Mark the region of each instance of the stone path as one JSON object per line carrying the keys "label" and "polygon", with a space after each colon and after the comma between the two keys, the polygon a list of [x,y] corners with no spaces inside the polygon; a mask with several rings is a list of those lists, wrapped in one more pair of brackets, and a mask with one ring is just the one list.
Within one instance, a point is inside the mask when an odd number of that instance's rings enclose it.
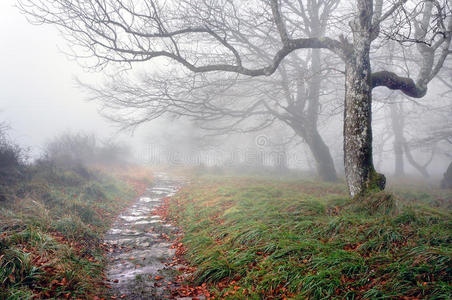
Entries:
{"label": "stone path", "polygon": [[182,179],[169,178],[164,174],[157,175],[152,187],[148,188],[145,194],[137,200],[135,204],[119,216],[105,237],[105,242],[110,248],[110,262],[107,269],[107,277],[108,283],[112,288],[113,297],[124,299],[172,299],[170,290],[177,287],[173,281],[176,266],[170,267],[164,264],[171,261],[176,251],[171,248],[171,243],[166,240],[165,236],[176,233],[176,228],[163,222],[160,217],[152,214],[153,209],[161,205],[163,198],[173,196],[183,183]]}

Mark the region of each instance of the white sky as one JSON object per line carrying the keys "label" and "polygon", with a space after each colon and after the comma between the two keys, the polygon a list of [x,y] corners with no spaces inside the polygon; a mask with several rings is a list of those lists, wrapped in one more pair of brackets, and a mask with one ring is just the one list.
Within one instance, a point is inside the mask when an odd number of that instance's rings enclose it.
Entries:
{"label": "white sky", "polygon": [[54,135],[66,130],[93,132],[100,136],[111,135],[115,130],[97,112],[97,104],[85,102],[83,92],[75,86],[74,75],[78,76],[85,80],[92,80],[97,77],[91,74],[84,74],[82,69],[74,61],[70,61],[59,49],[64,47],[65,41],[53,26],[37,26],[29,24],[15,6],[15,0],[0,0],[0,121],[6,121],[11,127],[10,136],[20,144],[34,148],[34,153],[38,152],[39,147]]}

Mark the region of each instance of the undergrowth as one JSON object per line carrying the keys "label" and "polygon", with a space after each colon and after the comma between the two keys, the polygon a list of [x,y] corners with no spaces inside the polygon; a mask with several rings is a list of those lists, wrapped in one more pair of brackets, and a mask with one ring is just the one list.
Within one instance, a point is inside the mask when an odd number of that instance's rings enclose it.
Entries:
{"label": "undergrowth", "polygon": [[[384,193],[361,204],[351,203],[342,184],[331,184],[300,180],[294,181],[245,178],[214,177],[195,179],[170,201],[170,216],[184,231],[183,242],[187,248],[186,259],[197,269],[192,279],[198,284],[206,282],[214,294],[220,298],[233,299],[401,299],[450,299],[452,295],[452,219],[448,206],[438,207],[435,196],[429,195],[432,200],[418,199],[414,192],[408,197],[403,197],[405,192],[395,191],[396,196]],[[450,191],[442,196],[452,198]],[[369,210],[369,205],[378,208]]]}

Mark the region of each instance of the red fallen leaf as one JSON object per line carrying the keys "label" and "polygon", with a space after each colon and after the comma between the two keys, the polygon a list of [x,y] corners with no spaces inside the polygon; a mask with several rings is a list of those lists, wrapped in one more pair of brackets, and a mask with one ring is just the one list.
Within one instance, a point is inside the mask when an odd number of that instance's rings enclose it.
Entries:
{"label": "red fallen leaf", "polygon": [[136,259],[134,258],[136,257],[130,257],[127,259],[132,260]]}
{"label": "red fallen leaf", "polygon": [[233,289],[236,290],[240,289],[242,287],[236,286],[234,286]]}
{"label": "red fallen leaf", "polygon": [[160,280],[164,278],[161,276],[155,276],[154,279],[156,280]]}
{"label": "red fallen leaf", "polygon": [[67,280],[65,277],[60,281],[62,282],[57,283],[57,285],[64,286],[68,285],[67,284]]}
{"label": "red fallen leaf", "polygon": [[118,283],[119,281],[120,280],[116,279],[112,281],[115,283]]}
{"label": "red fallen leaf", "polygon": [[113,288],[109,285],[105,285],[106,288],[110,289]]}

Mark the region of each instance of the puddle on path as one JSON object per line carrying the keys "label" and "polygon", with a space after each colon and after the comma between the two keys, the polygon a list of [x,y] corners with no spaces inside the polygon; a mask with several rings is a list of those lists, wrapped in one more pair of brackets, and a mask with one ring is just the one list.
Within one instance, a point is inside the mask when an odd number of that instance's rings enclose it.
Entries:
{"label": "puddle on path", "polygon": [[120,215],[105,236],[105,242],[112,250],[109,255],[110,261],[106,273],[108,282],[114,295],[123,299],[171,299],[171,289],[176,287],[173,281],[176,266],[170,267],[164,264],[171,262],[176,250],[171,249],[171,243],[164,239],[162,235],[176,234],[177,229],[162,221],[159,216],[152,215],[153,209],[161,205],[163,198],[173,196],[183,183],[183,179],[170,178],[164,174],[158,174],[152,186],[126,211]]}

